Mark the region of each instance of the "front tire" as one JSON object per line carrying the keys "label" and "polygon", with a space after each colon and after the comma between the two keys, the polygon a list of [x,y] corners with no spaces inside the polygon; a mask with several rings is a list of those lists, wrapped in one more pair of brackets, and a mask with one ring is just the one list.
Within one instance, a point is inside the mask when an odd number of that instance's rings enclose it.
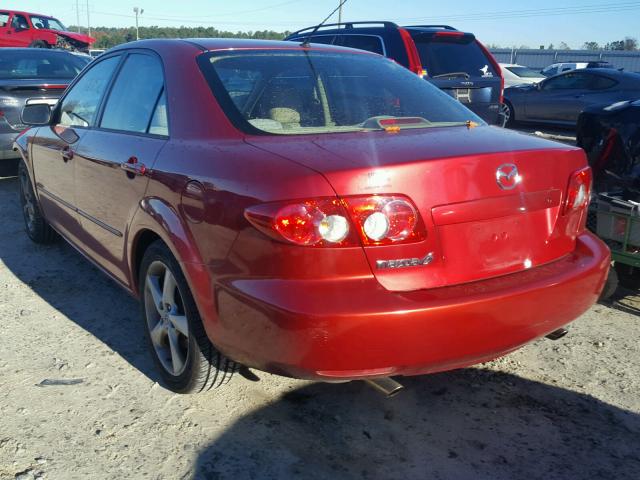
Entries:
{"label": "front tire", "polygon": [[209,390],[228,383],[237,368],[237,364],[220,353],[208,339],[194,300],[179,264],[166,245],[160,241],[155,241],[145,252],[140,269],[139,288],[142,311],[147,337],[154,360],[167,387],[176,393],[195,393]]}
{"label": "front tire", "polygon": [[49,48],[49,46],[45,41],[41,40],[35,40],[37,41],[33,41],[29,46],[31,48]]}
{"label": "front tire", "polygon": [[515,113],[512,105],[506,100],[501,106],[500,113],[503,119],[503,127],[510,127],[514,126],[515,122]]}
{"label": "front tire", "polygon": [[49,244],[55,242],[58,238],[57,234],[50,226],[42,214],[40,207],[37,201],[29,173],[27,168],[23,161],[19,162],[18,174],[20,187],[20,198],[26,233],[33,242],[40,244]]}

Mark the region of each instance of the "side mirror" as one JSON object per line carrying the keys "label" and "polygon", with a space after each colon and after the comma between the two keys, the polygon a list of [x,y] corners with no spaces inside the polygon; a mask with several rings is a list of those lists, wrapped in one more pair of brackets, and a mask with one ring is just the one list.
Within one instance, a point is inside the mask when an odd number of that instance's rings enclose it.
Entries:
{"label": "side mirror", "polygon": [[21,115],[22,123],[31,126],[38,126],[47,125],[50,123],[51,115],[51,107],[46,104],[31,104],[24,107]]}

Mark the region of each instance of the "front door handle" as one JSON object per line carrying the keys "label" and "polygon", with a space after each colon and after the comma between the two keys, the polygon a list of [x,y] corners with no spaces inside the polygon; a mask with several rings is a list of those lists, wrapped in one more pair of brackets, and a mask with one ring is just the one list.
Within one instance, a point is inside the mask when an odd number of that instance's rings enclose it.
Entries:
{"label": "front door handle", "polygon": [[135,175],[139,175],[141,176],[145,175],[147,171],[146,166],[138,161],[137,157],[132,156],[125,162],[120,164],[121,169],[127,172],[127,174],[131,179]]}
{"label": "front door handle", "polygon": [[74,158],[74,152],[69,146],[65,146],[67,147],[62,148],[61,153],[63,160],[65,163]]}

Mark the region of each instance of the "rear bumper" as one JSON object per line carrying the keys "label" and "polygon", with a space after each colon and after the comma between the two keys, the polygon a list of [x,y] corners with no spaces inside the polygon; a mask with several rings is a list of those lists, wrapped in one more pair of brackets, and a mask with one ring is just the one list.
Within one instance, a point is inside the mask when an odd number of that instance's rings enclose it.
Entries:
{"label": "rear bumper", "polygon": [[216,288],[217,319],[203,315],[208,333],[222,351],[243,364],[279,374],[310,379],[335,380],[394,375],[415,375],[459,368],[499,357],[570,322],[582,314],[597,300],[607,275],[610,259],[608,248],[591,233],[579,236],[574,253],[552,263],[519,273],[463,285],[404,293],[385,290],[372,278],[325,281],[292,281],[272,279],[236,279]]}
{"label": "rear bumper", "polygon": [[490,125],[495,125],[502,126],[503,122],[500,113],[500,103],[470,103],[463,105],[468,108]]}

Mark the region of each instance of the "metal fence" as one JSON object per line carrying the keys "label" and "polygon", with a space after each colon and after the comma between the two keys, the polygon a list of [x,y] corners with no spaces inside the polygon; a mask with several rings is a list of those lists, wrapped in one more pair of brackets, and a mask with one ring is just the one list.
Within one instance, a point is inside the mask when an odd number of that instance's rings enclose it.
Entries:
{"label": "metal fence", "polygon": [[493,54],[500,63],[515,63],[527,66],[537,70],[541,69],[551,64],[561,62],[584,62],[601,60],[609,62],[616,68],[621,68],[626,71],[635,72],[640,72],[640,51],[609,51],[573,50],[498,49],[490,49]]}

